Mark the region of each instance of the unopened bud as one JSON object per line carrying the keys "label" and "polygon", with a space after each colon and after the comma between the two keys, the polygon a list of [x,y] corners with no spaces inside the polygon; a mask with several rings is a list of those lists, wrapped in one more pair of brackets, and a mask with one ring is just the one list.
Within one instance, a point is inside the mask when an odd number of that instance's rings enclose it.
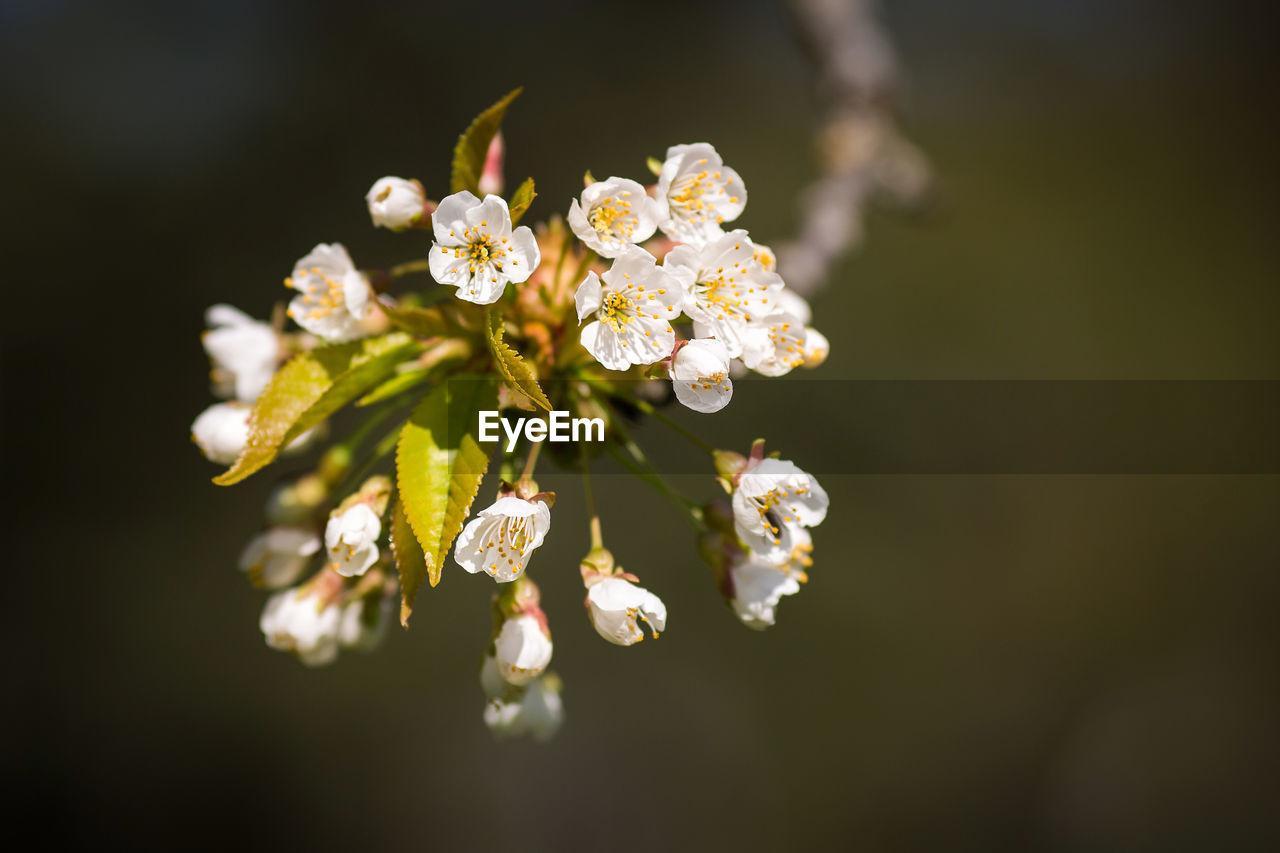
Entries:
{"label": "unopened bud", "polygon": [[478,186],[481,196],[492,194],[500,195],[504,187],[503,175],[504,145],[502,133],[499,131],[494,135],[487,152],[483,170],[478,182]]}

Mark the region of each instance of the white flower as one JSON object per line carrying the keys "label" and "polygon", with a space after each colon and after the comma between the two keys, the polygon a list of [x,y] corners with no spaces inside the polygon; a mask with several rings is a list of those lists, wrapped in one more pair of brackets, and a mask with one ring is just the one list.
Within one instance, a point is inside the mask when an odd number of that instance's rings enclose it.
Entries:
{"label": "white flower", "polygon": [[277,593],[269,598],[260,619],[260,627],[270,648],[293,653],[308,666],[321,666],[332,662],[337,656],[339,648],[337,635],[341,613],[340,608],[332,602],[323,605],[315,591],[301,592],[294,587]]}
{"label": "white flower", "polygon": [[816,479],[789,461],[767,458],[747,466],[740,475],[732,499],[736,531],[741,540],[763,561],[777,565],[792,558],[794,550],[808,538],[801,528],[814,526],[823,522],[828,508],[829,498]]}
{"label": "white flower", "polygon": [[812,310],[807,300],[789,288],[784,288],[778,295],[775,309],[793,316],[806,326],[812,322]]}
{"label": "white flower", "polygon": [[730,361],[726,347],[718,339],[691,340],[678,349],[672,363],[671,374],[675,396],[682,404],[698,412],[713,413],[725,407],[731,399],[733,390],[732,381],[729,377]]}
{"label": "white flower", "polygon": [[193,440],[209,460],[219,464],[230,465],[236,461],[249,439],[249,419],[252,408],[237,401],[213,404],[198,416],[191,426]]}
{"label": "white flower", "polygon": [[602,277],[591,271],[574,295],[579,321],[595,318],[581,330],[581,344],[605,367],[612,370],[626,370],[632,365],[653,364],[671,353],[675,340],[670,321],[678,315],[683,292],[679,281],[657,266],[654,257],[638,246],[626,248]]}
{"label": "white flower", "polygon": [[659,227],[668,236],[674,240],[700,246],[722,234],[721,223],[736,219],[745,207],[747,196],[743,182],[735,171],[724,166],[715,148],[705,142],[689,145],[677,145],[669,148],[659,176],[656,197]]}
{"label": "white flower", "polygon": [[377,561],[379,554],[377,542],[381,532],[381,524],[378,516],[367,504],[358,503],[341,513],[331,515],[326,527],[325,542],[332,568],[343,577],[353,577],[362,575]]}
{"label": "white flower", "polygon": [[490,194],[482,201],[469,192],[463,191],[444,198],[432,216],[435,239],[429,257],[430,272],[438,283],[456,287],[458,298],[477,304],[491,304],[500,298],[508,282],[525,282],[540,263],[539,248],[531,230],[526,225],[513,229],[506,200]]}
{"label": "white flower", "polygon": [[500,498],[470,521],[459,535],[455,549],[455,561],[470,573],[484,572],[500,583],[513,581],[521,575],[527,566],[533,551],[541,545],[550,527],[550,509],[544,501],[529,501],[512,495]]}
{"label": "white flower", "polygon": [[296,263],[291,277],[286,280],[286,285],[302,292],[289,304],[288,315],[304,329],[328,341],[344,341],[359,336],[359,321],[369,312],[370,291],[365,278],[355,267],[345,248],[340,244],[317,244],[311,252]]}
{"label": "white flower", "polygon": [[551,674],[535,680],[517,696],[507,701],[490,701],[484,712],[484,720],[491,733],[498,737],[516,737],[528,735],[539,741],[549,740],[559,728],[563,721],[563,705],[559,694],[560,686],[559,679]]}
{"label": "white flower", "polygon": [[715,239],[701,248],[679,245],[667,254],[663,266],[682,282],[685,288],[683,310],[694,322],[695,336],[699,338],[714,337],[725,345],[731,358],[742,355],[747,326],[777,309],[777,294],[783,290],[783,280],[775,273],[765,270],[754,257],[754,247],[745,230],[735,230]]}
{"label": "white flower", "polygon": [[748,325],[743,336],[742,360],[747,367],[766,376],[781,376],[804,363],[806,330],[801,321],[792,315],[776,312]]}
{"label": "white flower", "polygon": [[637,625],[638,621],[645,621],[655,638],[665,629],[667,613],[665,605],[658,597],[647,590],[619,577],[606,577],[596,582],[590,587],[587,598],[591,620],[598,633],[607,640],[618,645],[629,646],[645,639],[645,632]]}
{"label": "white flower", "polygon": [[794,546],[791,556],[783,565],[774,565],[759,559],[752,551],[730,568],[733,593],[730,603],[737,617],[750,628],[761,630],[775,623],[775,611],[782,597],[795,594],[800,590],[800,584],[807,579],[804,568],[811,564],[812,545],[808,532],[802,528],[792,530]]}
{"label": "white flower", "polygon": [[419,181],[387,176],[377,180],[365,196],[370,215],[374,225],[396,231],[402,231],[412,226],[422,217],[426,200],[424,191]]}
{"label": "white flower", "polygon": [[254,585],[270,589],[277,589],[294,583],[301,574],[312,556],[319,552],[322,543],[319,538],[311,529],[295,527],[277,526],[270,528],[252,539],[242,553],[239,563],[240,569],[248,574]]}
{"label": "white flower", "polygon": [[342,608],[341,617],[337,631],[337,638],[340,645],[345,648],[366,652],[371,651],[378,647],[386,636],[391,620],[392,601],[388,596],[370,598],[366,597],[351,601]]}
{"label": "white flower", "polygon": [[600,256],[616,258],[627,246],[642,242],[653,235],[657,226],[653,202],[639,183],[623,178],[612,177],[604,181],[598,181],[585,188],[579,200],[573,199],[568,215],[568,222],[575,235]]}
{"label": "white flower", "polygon": [[274,373],[279,356],[279,345],[276,333],[269,324],[258,321],[230,305],[218,304],[209,308],[204,317],[209,328],[202,337],[203,347],[213,363],[215,383],[220,396],[232,397],[251,404],[256,400]]}
{"label": "white flower", "polygon": [[522,615],[505,621],[495,642],[496,662],[500,676],[511,685],[523,686],[541,674],[551,660],[553,648],[552,642],[541,621],[533,615]]}
{"label": "white flower", "polygon": [[813,327],[806,327],[803,345],[803,366],[809,368],[817,367],[825,361],[829,353],[829,342],[823,334]]}

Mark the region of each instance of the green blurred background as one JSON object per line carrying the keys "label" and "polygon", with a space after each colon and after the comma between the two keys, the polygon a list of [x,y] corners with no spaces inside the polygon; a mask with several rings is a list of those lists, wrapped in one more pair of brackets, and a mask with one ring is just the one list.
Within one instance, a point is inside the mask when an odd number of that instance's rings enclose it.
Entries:
{"label": "green blurred background", "polygon": [[[490,586],[455,569],[420,601],[412,632],[394,632],[381,651],[314,672],[265,647],[256,626],[263,599],[234,569],[278,471],[223,491],[187,438],[190,421],[209,401],[199,337],[204,306],[221,300],[266,315],[292,262],[318,241],[342,240],[362,264],[382,265],[417,255],[416,239],[370,229],[361,195],[383,173],[418,177],[439,198],[454,137],[476,111],[516,83],[527,87],[508,119],[509,177],[536,176],[536,218],[565,209],[583,173],[642,175],[644,158],[673,143],[709,139],[745,178],[752,200],[742,223],[766,243],[791,234],[798,190],[815,176],[810,141],[822,104],[783,7],[772,3],[86,3],[6,2],[0,15],[5,115],[7,309],[1,315],[10,602],[8,799],[47,839],[89,846],[606,849],[1210,849],[1262,847],[1277,841],[1277,480],[1275,476],[861,476],[824,470],[824,448],[842,440],[842,424],[769,407],[766,396],[739,395],[716,428],[744,445],[760,433],[802,466],[821,473],[832,502],[809,583],[765,634],[745,630],[722,604],[677,515],[640,483],[602,475],[598,495],[610,547],[671,609],[663,639],[624,651],[600,641],[583,615],[576,563],[587,545],[580,486],[572,476],[538,477],[561,494],[550,539],[533,563],[554,632],[568,720],[552,744],[491,742],[474,670],[487,636]],[[814,307],[833,348],[823,379],[1278,379],[1278,309],[1275,18],[1263,4],[1173,4],[1135,0],[895,0],[883,15],[910,75],[902,122],[939,174],[939,201],[926,217],[872,214],[864,250],[843,262]],[[836,383],[812,382],[819,409],[857,417]],[[641,430],[654,458],[687,452],[656,424]],[[706,477],[677,478],[693,494],[715,494]]]}

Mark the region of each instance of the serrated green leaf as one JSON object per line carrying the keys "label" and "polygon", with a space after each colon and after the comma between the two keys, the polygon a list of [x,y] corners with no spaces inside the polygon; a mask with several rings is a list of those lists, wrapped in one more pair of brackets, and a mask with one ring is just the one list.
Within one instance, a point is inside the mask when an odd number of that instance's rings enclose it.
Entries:
{"label": "serrated green leaf", "polygon": [[517,189],[512,196],[509,207],[510,215],[513,226],[517,224],[537,195],[533,178],[527,178]]}
{"label": "serrated green leaf", "polygon": [[272,462],[281,448],[389,375],[398,364],[421,350],[421,344],[401,331],[353,342],[320,347],[297,355],[282,367],[267,385],[255,406],[250,419],[250,437],[245,449],[232,467],[212,481],[220,485],[231,485],[244,479]]}
{"label": "serrated green leaf", "polygon": [[409,618],[418,592],[428,573],[425,555],[405,514],[401,498],[397,495],[390,515],[390,543],[395,564],[400,577],[402,603],[400,616],[402,625],[407,628]]}
{"label": "serrated green leaf", "polygon": [[[488,377],[465,376],[455,378],[439,386],[418,405],[401,431],[396,458],[397,484],[405,515],[423,551],[427,575],[431,586],[438,584],[443,564],[456,537],[460,531],[488,466],[489,453],[475,438],[479,411],[496,409],[496,384]],[[402,610],[402,619],[407,619],[408,613]]]}
{"label": "serrated green leaf", "polygon": [[487,314],[487,341],[496,366],[498,370],[510,387],[526,396],[539,406],[548,411],[552,408],[550,401],[539,385],[533,368],[509,345],[503,341],[504,330],[502,316],[499,311],[490,309]]}
{"label": "serrated green leaf", "polygon": [[478,184],[490,143],[500,127],[507,108],[513,99],[522,92],[521,86],[506,95],[475,118],[460,137],[454,151],[451,180],[451,193],[465,191],[478,193]]}

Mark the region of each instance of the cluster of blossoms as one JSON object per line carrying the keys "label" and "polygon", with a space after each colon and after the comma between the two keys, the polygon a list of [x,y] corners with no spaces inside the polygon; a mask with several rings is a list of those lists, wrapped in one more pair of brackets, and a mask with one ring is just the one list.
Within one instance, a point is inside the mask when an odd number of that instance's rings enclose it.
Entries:
{"label": "cluster of blossoms", "polygon": [[[209,309],[204,346],[211,359],[214,392],[226,398],[197,417],[192,436],[209,460],[231,467],[214,481],[232,485],[285,454],[315,445],[330,415],[349,403],[368,416],[348,437],[327,447],[311,470],[277,488],[267,504],[267,526],[246,547],[240,565],[255,585],[272,591],[259,623],[268,645],[313,666],[331,663],[342,649],[369,650],[385,636],[398,597],[405,627],[424,582],[434,588],[446,562],[494,580],[494,628],[480,667],[485,723],[497,734],[548,738],[562,722],[561,679],[548,670],[553,650],[549,622],[528,566],[550,532],[555,497],[532,479],[543,443],[526,436],[500,453],[496,501],[471,512],[494,451],[477,438],[477,415],[486,410],[564,411],[602,421],[604,441],[549,450],[562,467],[581,469],[588,491],[590,546],[579,566],[589,624],[607,642],[627,647],[666,631],[667,606],[607,551],[587,475],[592,456],[606,449],[650,483],[662,481],[628,431],[640,417],[671,423],[660,409],[672,399],[699,413],[723,410],[733,395],[733,379],[751,371],[770,377],[822,363],[828,347],[803,299],[786,289],[770,250],[741,229],[724,229],[745,210],[746,186],[709,144],[676,145],[650,166],[657,180],[649,186],[625,178],[590,179],[567,213],[533,229],[517,224],[536,195],[531,179],[503,198],[500,120],[514,93],[482,114],[458,141],[450,194],[434,203],[419,181],[385,176],[365,196],[373,225],[422,237],[426,257],[383,269],[359,269],[341,244],[320,244],[297,262],[285,282],[297,295],[267,324],[222,304]],[[810,528],[824,520],[829,500],[816,479],[788,461],[765,456],[761,440],[745,455],[709,448],[680,428],[709,452],[708,463],[729,498],[698,503],[661,486],[700,534],[700,549],[735,616],[752,629],[773,625],[780,598],[798,591],[812,562]],[[391,294],[403,277],[423,273],[452,290]],[[285,331],[286,314],[302,331]]]}

